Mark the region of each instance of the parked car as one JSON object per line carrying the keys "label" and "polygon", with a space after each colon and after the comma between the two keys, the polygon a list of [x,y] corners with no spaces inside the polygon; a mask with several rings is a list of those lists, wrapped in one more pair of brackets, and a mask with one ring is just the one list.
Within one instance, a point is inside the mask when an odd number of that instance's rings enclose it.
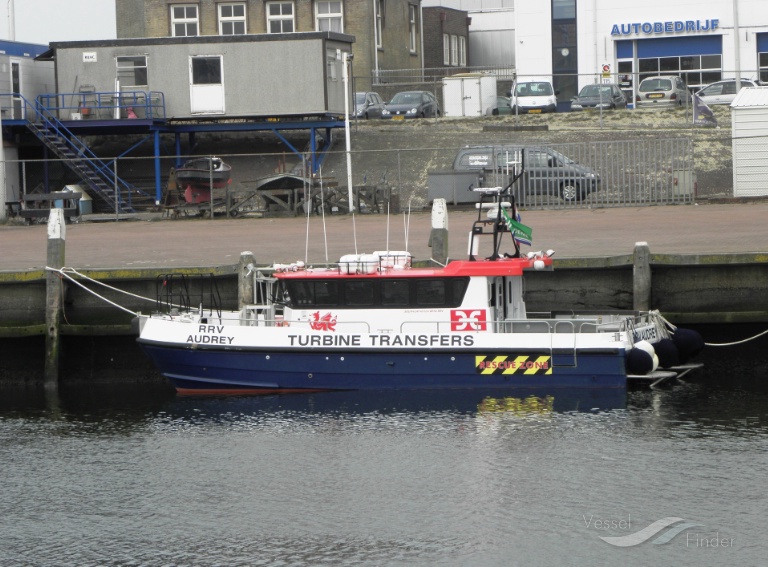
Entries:
{"label": "parked car", "polygon": [[523,113],[538,113],[555,112],[557,107],[556,93],[553,88],[551,83],[546,81],[517,82],[510,94],[511,98],[512,112]]}
{"label": "parked car", "polygon": [[[738,93],[735,79],[726,79],[711,84],[699,90],[696,94],[702,102],[708,105],[727,104],[731,104]],[[756,82],[751,80],[741,79],[741,88],[748,87],[755,87],[759,85]]]}
{"label": "parked car", "polygon": [[643,107],[680,106],[690,103],[692,98],[690,93],[680,77],[676,76],[655,76],[643,79],[639,86],[635,101],[637,107]]}
{"label": "parked car", "polygon": [[354,116],[357,118],[362,118],[366,119],[373,118],[380,118],[385,106],[385,104],[377,92],[357,92],[355,95],[355,103]]}
{"label": "parked car", "polygon": [[617,84],[609,83],[593,84],[584,86],[580,91],[577,96],[572,99],[571,104],[571,110],[576,111],[588,109],[616,109],[620,108],[625,109],[627,105],[627,101],[625,95]]}
{"label": "parked car", "polygon": [[551,148],[544,146],[467,146],[458,151],[452,167],[456,171],[467,171],[511,173],[514,166],[524,167],[523,182],[524,191],[516,194],[517,199],[523,204],[526,200],[526,196],[535,195],[558,197],[567,202],[580,201],[590,193],[598,190],[600,185],[599,175],[589,167],[580,164]]}
{"label": "parked car", "polygon": [[501,96],[497,96],[497,103],[496,108],[493,109],[492,114],[495,115],[508,115],[512,114],[511,101],[511,97]]}
{"label": "parked car", "polygon": [[402,120],[408,118],[419,118],[440,116],[440,111],[439,104],[434,95],[428,91],[408,91],[395,94],[391,101],[386,104],[382,114],[382,118],[387,119]]}

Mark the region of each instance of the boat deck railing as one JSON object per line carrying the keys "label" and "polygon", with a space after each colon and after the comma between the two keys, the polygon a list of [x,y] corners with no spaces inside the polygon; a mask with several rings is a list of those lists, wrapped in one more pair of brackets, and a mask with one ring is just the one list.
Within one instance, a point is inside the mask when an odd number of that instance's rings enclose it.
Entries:
{"label": "boat deck railing", "polygon": [[156,277],[156,309],[159,313],[182,312],[189,312],[193,310],[199,310],[201,316],[214,317],[214,312],[219,319],[222,313],[220,295],[214,274],[187,275],[183,274],[164,274]]}

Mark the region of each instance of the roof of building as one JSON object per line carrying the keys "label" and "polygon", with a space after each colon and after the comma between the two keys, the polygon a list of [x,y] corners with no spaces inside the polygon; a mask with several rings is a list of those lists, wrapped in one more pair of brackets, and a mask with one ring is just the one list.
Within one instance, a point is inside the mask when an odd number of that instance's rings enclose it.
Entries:
{"label": "roof of building", "polygon": [[29,43],[6,40],[0,40],[0,54],[5,55],[22,57],[35,58],[44,52],[48,49],[48,45],[35,44]]}
{"label": "roof of building", "polygon": [[762,107],[768,107],[768,86],[762,86],[758,87],[745,87],[740,90],[731,104],[731,108]]}

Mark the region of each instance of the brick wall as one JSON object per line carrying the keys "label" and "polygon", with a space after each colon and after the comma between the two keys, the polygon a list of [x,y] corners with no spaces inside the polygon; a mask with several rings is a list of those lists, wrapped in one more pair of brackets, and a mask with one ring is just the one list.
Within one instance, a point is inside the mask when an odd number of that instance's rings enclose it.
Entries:
{"label": "brick wall", "polygon": [[142,15],[145,10],[145,0],[116,0],[116,22],[117,38],[124,38],[145,37],[147,34],[145,26],[145,21]]}
{"label": "brick wall", "polygon": [[[422,48],[419,4],[417,0],[387,0],[383,2],[384,16],[381,42],[382,48],[376,48],[374,31],[375,23],[372,0],[344,0],[344,32],[356,37],[352,47],[354,56],[353,67],[357,91],[370,89],[372,73],[378,62],[378,69],[385,70],[409,69],[419,73],[422,66]],[[143,37],[170,37],[170,5],[185,3],[197,3],[199,10],[200,35],[218,35],[217,0],[120,0],[116,0],[118,8],[117,34],[120,38]],[[246,0],[247,30],[250,34],[267,33],[266,6],[265,0]],[[315,32],[314,2],[310,0],[295,0],[295,23],[297,32]],[[410,5],[416,8],[416,50],[410,50]],[[464,25],[464,35],[466,35],[466,19],[463,12],[445,10],[460,15],[452,15],[456,26]]]}
{"label": "brick wall", "polygon": [[428,69],[446,67],[450,72],[445,74],[452,74],[465,71],[467,68],[448,66],[444,66],[443,49],[443,34],[454,35],[465,38],[467,54],[465,59],[469,61],[468,16],[467,12],[443,7],[436,7],[432,8],[424,8],[423,12],[424,22],[424,67]]}

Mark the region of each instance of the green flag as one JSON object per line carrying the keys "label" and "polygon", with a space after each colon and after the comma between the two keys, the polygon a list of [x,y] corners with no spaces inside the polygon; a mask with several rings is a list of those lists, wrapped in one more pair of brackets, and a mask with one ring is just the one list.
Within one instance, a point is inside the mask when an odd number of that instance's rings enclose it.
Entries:
{"label": "green flag", "polygon": [[530,246],[532,243],[532,228],[529,227],[511,218],[504,207],[501,211],[508,229],[512,234],[514,239],[518,242]]}

